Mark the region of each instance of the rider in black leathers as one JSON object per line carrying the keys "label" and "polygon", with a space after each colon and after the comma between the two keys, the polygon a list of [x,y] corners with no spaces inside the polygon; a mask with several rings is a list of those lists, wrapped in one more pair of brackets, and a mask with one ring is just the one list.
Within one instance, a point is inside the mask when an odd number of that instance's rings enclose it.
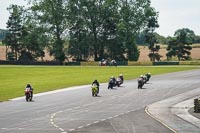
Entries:
{"label": "rider in black leathers", "polygon": [[111,88],[111,89],[117,85],[116,82],[116,78],[113,76],[111,76],[110,80],[109,78],[108,89]]}
{"label": "rider in black leathers", "polygon": [[98,89],[97,88],[97,93],[99,93],[99,82],[96,80],[94,80],[92,84],[92,85],[95,84],[96,84]]}
{"label": "rider in black leathers", "polygon": [[119,77],[121,80],[121,85],[123,83],[124,79],[123,75],[121,74],[120,73]]}

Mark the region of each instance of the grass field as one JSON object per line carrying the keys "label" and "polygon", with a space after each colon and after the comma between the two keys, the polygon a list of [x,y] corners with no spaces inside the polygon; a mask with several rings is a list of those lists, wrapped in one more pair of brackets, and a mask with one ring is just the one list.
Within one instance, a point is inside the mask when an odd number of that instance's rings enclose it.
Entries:
{"label": "grass field", "polygon": [[152,75],[167,73],[171,72],[189,70],[199,68],[197,67],[171,67],[173,66],[165,67],[77,67],[51,66],[0,66],[0,101],[6,101],[6,100],[24,95],[24,88],[27,83],[31,83],[34,89],[34,93],[44,92],[73,86],[83,85],[87,84],[91,84],[94,79],[98,79],[99,83],[107,82],[110,76],[117,76],[122,73],[126,79],[124,80],[137,78],[139,75],[144,74],[150,72],[152,73]]}

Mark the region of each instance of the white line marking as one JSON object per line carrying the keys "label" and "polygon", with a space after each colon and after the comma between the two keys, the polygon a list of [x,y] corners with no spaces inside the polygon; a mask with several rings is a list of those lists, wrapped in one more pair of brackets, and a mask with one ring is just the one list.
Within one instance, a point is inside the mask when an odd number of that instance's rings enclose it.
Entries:
{"label": "white line marking", "polygon": [[126,113],[122,113],[119,115],[124,115]]}
{"label": "white line marking", "polygon": [[74,131],[76,129],[71,129],[68,131]]}
{"label": "white line marking", "polygon": [[92,123],[96,123],[95,124],[99,122],[100,121],[96,121]]}
{"label": "white line marking", "polygon": [[61,113],[64,111],[59,111],[55,114]]}
{"label": "white line marking", "polygon": [[120,115],[115,115],[114,118],[119,116]]}
{"label": "white line marking", "polygon": [[107,119],[101,119],[101,121],[105,121]]}
{"label": "white line marking", "polygon": [[78,127],[79,129],[84,127],[85,126],[80,126]]}
{"label": "white line marking", "polygon": [[85,126],[90,126],[92,124],[88,124]]}
{"label": "white line marking", "polygon": [[54,124],[53,126],[57,128],[60,128],[58,126]]}
{"label": "white line marking", "polygon": [[60,128],[59,129],[59,130],[64,131],[64,129]]}

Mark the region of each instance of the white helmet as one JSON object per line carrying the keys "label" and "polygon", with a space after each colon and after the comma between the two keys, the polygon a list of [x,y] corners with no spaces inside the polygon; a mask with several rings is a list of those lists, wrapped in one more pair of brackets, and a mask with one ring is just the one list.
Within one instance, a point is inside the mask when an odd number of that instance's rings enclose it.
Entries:
{"label": "white helmet", "polygon": [[140,77],[143,77],[143,75],[140,75]]}
{"label": "white helmet", "polygon": [[121,73],[120,76],[123,76]]}
{"label": "white helmet", "polygon": [[114,76],[111,76],[111,78],[114,78]]}

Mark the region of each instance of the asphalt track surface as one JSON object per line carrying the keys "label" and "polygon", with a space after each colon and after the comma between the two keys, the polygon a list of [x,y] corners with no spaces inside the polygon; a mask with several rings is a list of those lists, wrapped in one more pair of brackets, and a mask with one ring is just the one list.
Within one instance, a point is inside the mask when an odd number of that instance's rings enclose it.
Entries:
{"label": "asphalt track surface", "polygon": [[74,89],[66,90],[54,93],[38,95],[34,97],[34,102],[26,102],[24,97],[19,99],[0,103],[0,133],[172,133],[172,131],[145,113],[145,107],[150,104],[196,89],[200,87],[200,69],[182,72],[178,72],[156,76],[152,76],[149,83],[144,85],[143,89],[137,89],[137,79],[125,81],[122,86],[111,90],[107,90],[107,84],[100,84],[100,92],[99,97],[92,97],[91,94],[90,85],[88,85]]}

